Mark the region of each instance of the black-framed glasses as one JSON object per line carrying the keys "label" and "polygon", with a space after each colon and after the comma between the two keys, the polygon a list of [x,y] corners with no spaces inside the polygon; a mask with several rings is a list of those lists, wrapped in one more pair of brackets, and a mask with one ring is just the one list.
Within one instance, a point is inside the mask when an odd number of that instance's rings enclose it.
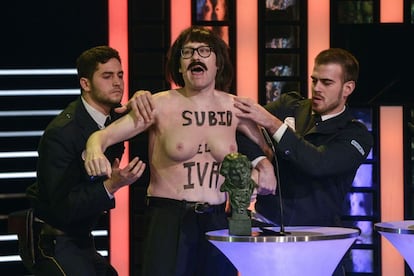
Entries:
{"label": "black-framed glasses", "polygon": [[191,58],[196,50],[198,54],[201,57],[206,58],[210,56],[212,52],[212,47],[208,46],[199,46],[201,47],[193,48],[189,47],[185,47],[181,49],[181,54],[182,58],[187,59]]}

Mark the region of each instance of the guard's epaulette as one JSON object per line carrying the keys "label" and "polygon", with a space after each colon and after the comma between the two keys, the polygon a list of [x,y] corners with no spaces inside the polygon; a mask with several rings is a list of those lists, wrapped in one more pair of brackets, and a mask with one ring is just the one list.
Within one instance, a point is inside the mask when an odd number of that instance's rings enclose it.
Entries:
{"label": "guard's epaulette", "polygon": [[353,119],[349,122],[354,123],[361,126],[366,127],[366,125],[362,122],[360,120],[353,118],[355,119]]}
{"label": "guard's epaulette", "polygon": [[71,114],[73,113],[63,111],[62,113],[58,115],[55,119],[55,124],[60,127],[64,127],[65,126],[74,120],[74,114]]}

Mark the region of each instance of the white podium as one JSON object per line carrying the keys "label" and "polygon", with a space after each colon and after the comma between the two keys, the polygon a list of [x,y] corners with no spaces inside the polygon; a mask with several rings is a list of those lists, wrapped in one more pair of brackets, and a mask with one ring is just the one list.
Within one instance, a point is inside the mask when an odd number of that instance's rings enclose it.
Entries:
{"label": "white podium", "polygon": [[207,239],[224,253],[235,266],[241,274],[241,276],[263,276],[278,275],[301,276],[306,275],[331,276],[337,266],[347,251],[361,232],[357,229],[353,228],[295,226],[297,227],[285,227],[286,235],[279,235],[279,227],[253,228],[251,236],[233,236],[229,235],[228,229],[206,232]]}
{"label": "white podium", "polygon": [[387,239],[399,252],[403,257],[409,266],[412,271],[414,271],[414,220],[407,220],[405,221],[383,222],[374,224],[374,229]]}

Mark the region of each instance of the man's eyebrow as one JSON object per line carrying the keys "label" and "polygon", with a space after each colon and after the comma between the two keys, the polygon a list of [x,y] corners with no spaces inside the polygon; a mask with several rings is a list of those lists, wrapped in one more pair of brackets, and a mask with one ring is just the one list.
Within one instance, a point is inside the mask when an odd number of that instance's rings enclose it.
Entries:
{"label": "man's eyebrow", "polygon": [[101,73],[104,74],[121,74],[119,73],[123,74],[125,72],[123,71],[115,71],[117,72],[113,71],[105,71]]}
{"label": "man's eyebrow", "polygon": [[317,80],[327,82],[325,81],[330,81],[334,82],[335,81],[329,78],[319,78],[312,76],[311,77],[312,80]]}

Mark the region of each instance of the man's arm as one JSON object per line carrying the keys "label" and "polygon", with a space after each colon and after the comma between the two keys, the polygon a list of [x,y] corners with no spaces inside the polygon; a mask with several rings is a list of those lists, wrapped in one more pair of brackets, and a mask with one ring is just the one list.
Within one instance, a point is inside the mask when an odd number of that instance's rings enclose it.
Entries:
{"label": "man's arm", "polygon": [[114,109],[118,113],[123,113],[130,110],[137,120],[143,119],[145,123],[150,123],[153,118],[153,114],[155,107],[151,92],[144,90],[139,90],[135,92],[135,93],[124,106]]}
{"label": "man's arm", "polygon": [[272,164],[267,158],[264,158],[259,161],[255,167],[255,168],[259,173],[258,180],[258,184],[257,193],[261,195],[274,194],[275,194],[276,189],[277,185],[277,180],[275,176],[274,168]]}
{"label": "man's arm", "polygon": [[52,129],[54,130],[45,132],[39,147],[38,174],[37,182],[41,193],[41,197],[42,204],[46,203],[46,206],[41,206],[42,214],[48,218],[54,220],[57,226],[69,225],[75,220],[81,219],[85,217],[91,216],[114,207],[114,201],[109,198],[102,181],[92,181],[86,177],[83,168],[83,163],[75,146],[69,146],[77,143],[76,139],[79,139],[79,134],[75,132],[67,133],[60,130]]}
{"label": "man's arm", "polygon": [[125,186],[129,185],[135,182],[143,173],[146,167],[145,163],[137,157],[134,157],[124,168],[120,168],[120,160],[117,158],[112,166],[112,171],[111,178],[106,179],[103,183],[107,192],[112,196],[117,191],[121,188]]}
{"label": "man's arm", "polygon": [[307,174],[319,177],[338,175],[358,167],[363,163],[372,147],[373,143],[372,136],[368,131],[365,126],[359,127],[355,124],[349,125],[333,134],[322,145],[315,145],[305,140],[291,129],[288,128],[277,146],[278,151],[283,159],[287,160],[299,169]]}
{"label": "man's arm", "polygon": [[242,133],[237,131],[236,138],[239,152],[247,156],[250,161],[258,160],[254,163],[254,167],[259,173],[258,179],[258,183],[259,187],[257,189],[258,194],[262,195],[271,194],[275,193],[277,183],[274,171],[274,168],[272,164],[266,156],[261,148]]}
{"label": "man's arm", "polygon": [[254,160],[257,158],[264,156],[265,158],[265,154],[261,148],[255,143],[242,133],[238,131],[237,131],[236,135],[236,139],[238,147],[238,151],[243,154],[247,156],[250,161]]}
{"label": "man's arm", "polygon": [[112,145],[129,139],[138,134],[144,131],[152,124],[153,120],[151,120],[148,124],[138,118],[132,109],[128,114],[115,121],[104,129],[94,132],[87,141],[86,146],[83,156],[85,163],[85,168],[88,174],[92,176],[99,176],[106,175],[111,179],[112,169],[111,165],[104,154],[106,148]]}
{"label": "man's arm", "polygon": [[258,125],[264,128],[272,135],[283,125],[282,121],[267,110],[262,106],[254,102],[251,98],[236,97],[234,106],[240,110],[241,112],[234,114],[241,119],[248,119],[254,122]]}

